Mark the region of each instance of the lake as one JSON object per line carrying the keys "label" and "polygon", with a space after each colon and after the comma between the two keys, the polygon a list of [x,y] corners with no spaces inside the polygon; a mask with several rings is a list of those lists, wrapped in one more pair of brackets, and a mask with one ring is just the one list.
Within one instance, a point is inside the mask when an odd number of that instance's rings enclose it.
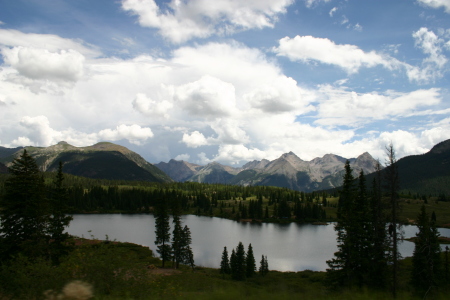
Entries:
{"label": "lake", "polygon": [[[324,271],[327,267],[326,261],[332,258],[337,249],[336,242],[336,233],[332,224],[326,225],[317,225],[292,223],[288,224],[264,223],[242,223],[226,219],[191,215],[182,216],[183,224],[190,228],[192,236],[192,247],[194,254],[195,264],[201,266],[219,268],[223,249],[226,245],[229,255],[241,240],[247,251],[248,243],[252,245],[258,268],[261,255],[267,255],[270,269],[282,271],[300,271],[305,270]],[[106,239],[106,234],[110,240],[134,243],[150,247],[156,256],[154,216],[149,214],[76,214],[67,231],[73,235],[88,238]],[[413,255],[414,243],[405,241],[399,244],[399,251],[404,257]],[[415,226],[403,226],[405,238],[414,237],[417,230]],[[450,229],[439,229],[442,236],[450,237]]]}

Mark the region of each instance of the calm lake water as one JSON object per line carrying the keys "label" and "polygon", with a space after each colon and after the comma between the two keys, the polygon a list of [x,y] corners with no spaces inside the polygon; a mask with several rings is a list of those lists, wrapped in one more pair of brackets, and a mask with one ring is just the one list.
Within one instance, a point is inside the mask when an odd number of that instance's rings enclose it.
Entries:
{"label": "calm lake water", "polygon": [[[263,224],[243,223],[225,219],[190,215],[182,216],[183,224],[190,228],[192,236],[192,246],[196,265],[210,267],[219,268],[223,249],[226,246],[230,255],[232,250],[241,241],[247,250],[249,242],[252,246],[258,268],[261,255],[267,255],[270,269],[282,271],[299,271],[307,269],[318,271],[324,271],[327,267],[326,260],[331,259],[337,250],[336,241],[336,235],[333,225],[286,224],[261,223]],[[75,215],[67,231],[71,234],[88,238],[92,237],[103,240],[107,235],[110,240],[134,243],[150,247],[156,253],[154,216],[147,214],[91,214],[87,215]],[[399,247],[400,251],[404,257],[413,255],[414,243],[404,241]],[[416,226],[405,226],[403,229],[405,238],[415,236]],[[440,229],[440,235],[450,237],[450,229]]]}

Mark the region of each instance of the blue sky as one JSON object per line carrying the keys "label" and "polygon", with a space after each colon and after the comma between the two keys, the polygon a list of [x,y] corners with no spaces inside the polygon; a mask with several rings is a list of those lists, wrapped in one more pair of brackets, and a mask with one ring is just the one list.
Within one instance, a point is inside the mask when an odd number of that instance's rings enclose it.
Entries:
{"label": "blue sky", "polygon": [[165,1],[143,0],[76,0],[0,0],[0,145],[7,147],[26,146],[49,146],[63,140],[76,146],[87,146],[102,141],[109,141],[129,147],[153,164],[173,158],[203,164],[214,161],[236,166],[252,160],[274,159],[291,150],[306,161],[331,152],[348,158],[367,152],[384,161],[384,147],[392,141],[399,157],[426,152],[437,143],[450,138],[450,0],[213,0],[177,0]]}

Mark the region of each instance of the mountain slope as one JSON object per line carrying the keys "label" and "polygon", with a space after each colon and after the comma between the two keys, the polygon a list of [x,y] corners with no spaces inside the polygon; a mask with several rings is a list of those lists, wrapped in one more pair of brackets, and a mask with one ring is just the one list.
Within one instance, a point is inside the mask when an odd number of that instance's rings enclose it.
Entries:
{"label": "mountain slope", "polygon": [[[436,145],[427,153],[420,155],[414,155],[401,158],[397,163],[401,190],[407,190],[424,194],[431,194],[435,195],[442,194],[450,194],[450,140],[446,140]],[[367,182],[371,182],[373,176],[368,176]]]}
{"label": "mountain slope", "polygon": [[[29,154],[34,157],[39,167],[43,171],[56,171],[60,160],[64,163],[63,172],[93,178],[136,180],[140,180],[160,182],[167,182],[174,181],[158,168],[144,160],[140,155],[124,147],[111,143],[103,142],[87,147],[76,147],[64,142],[59,142],[58,144],[47,147],[26,147]],[[8,167],[14,158],[19,156],[23,151],[19,150],[9,157],[0,158]]]}
{"label": "mountain slope", "polygon": [[154,165],[161,170],[170,177],[174,180],[178,182],[183,182],[187,180],[193,176],[197,173],[199,169],[203,168],[202,166],[183,161],[178,161],[171,159],[168,163],[162,162]]}
{"label": "mountain slope", "polygon": [[8,173],[8,169],[4,164],[0,163],[0,174],[4,174]]}

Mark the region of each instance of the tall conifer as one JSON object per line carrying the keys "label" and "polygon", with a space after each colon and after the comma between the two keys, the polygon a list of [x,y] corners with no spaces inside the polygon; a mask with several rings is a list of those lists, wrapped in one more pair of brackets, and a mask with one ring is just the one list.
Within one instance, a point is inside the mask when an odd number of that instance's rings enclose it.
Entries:
{"label": "tall conifer", "polygon": [[157,246],[157,250],[162,260],[162,267],[165,267],[165,262],[171,260],[171,247],[169,243],[170,241],[170,231],[169,218],[168,207],[166,201],[160,198],[156,206],[155,215],[155,223],[156,231],[155,229],[156,237],[155,243]]}
{"label": "tall conifer", "polygon": [[254,256],[253,251],[251,244],[249,244],[246,257],[246,277],[251,277],[255,274],[256,270],[256,264]]}
{"label": "tall conifer", "polygon": [[438,285],[438,278],[441,268],[440,254],[441,252],[440,245],[438,240],[439,234],[436,227],[435,221],[432,220],[426,212],[425,206],[422,205],[420,213],[417,218],[417,222],[418,232],[415,239],[415,248],[413,254],[413,266],[411,282],[418,291],[427,291]]}
{"label": "tall conifer", "polygon": [[220,267],[220,273],[223,274],[230,274],[231,272],[230,264],[228,256],[227,248],[225,246],[222,255],[222,257]]}
{"label": "tall conifer", "polygon": [[6,181],[4,186],[5,194],[1,199],[0,206],[2,209],[2,219],[0,225],[0,250],[3,258],[7,259],[16,254],[21,253],[27,256],[34,257],[47,255],[49,238],[47,234],[48,230],[50,214],[50,209],[49,202],[46,196],[46,191],[43,178],[34,159],[24,150],[22,155],[14,160],[9,170],[10,176]]}

